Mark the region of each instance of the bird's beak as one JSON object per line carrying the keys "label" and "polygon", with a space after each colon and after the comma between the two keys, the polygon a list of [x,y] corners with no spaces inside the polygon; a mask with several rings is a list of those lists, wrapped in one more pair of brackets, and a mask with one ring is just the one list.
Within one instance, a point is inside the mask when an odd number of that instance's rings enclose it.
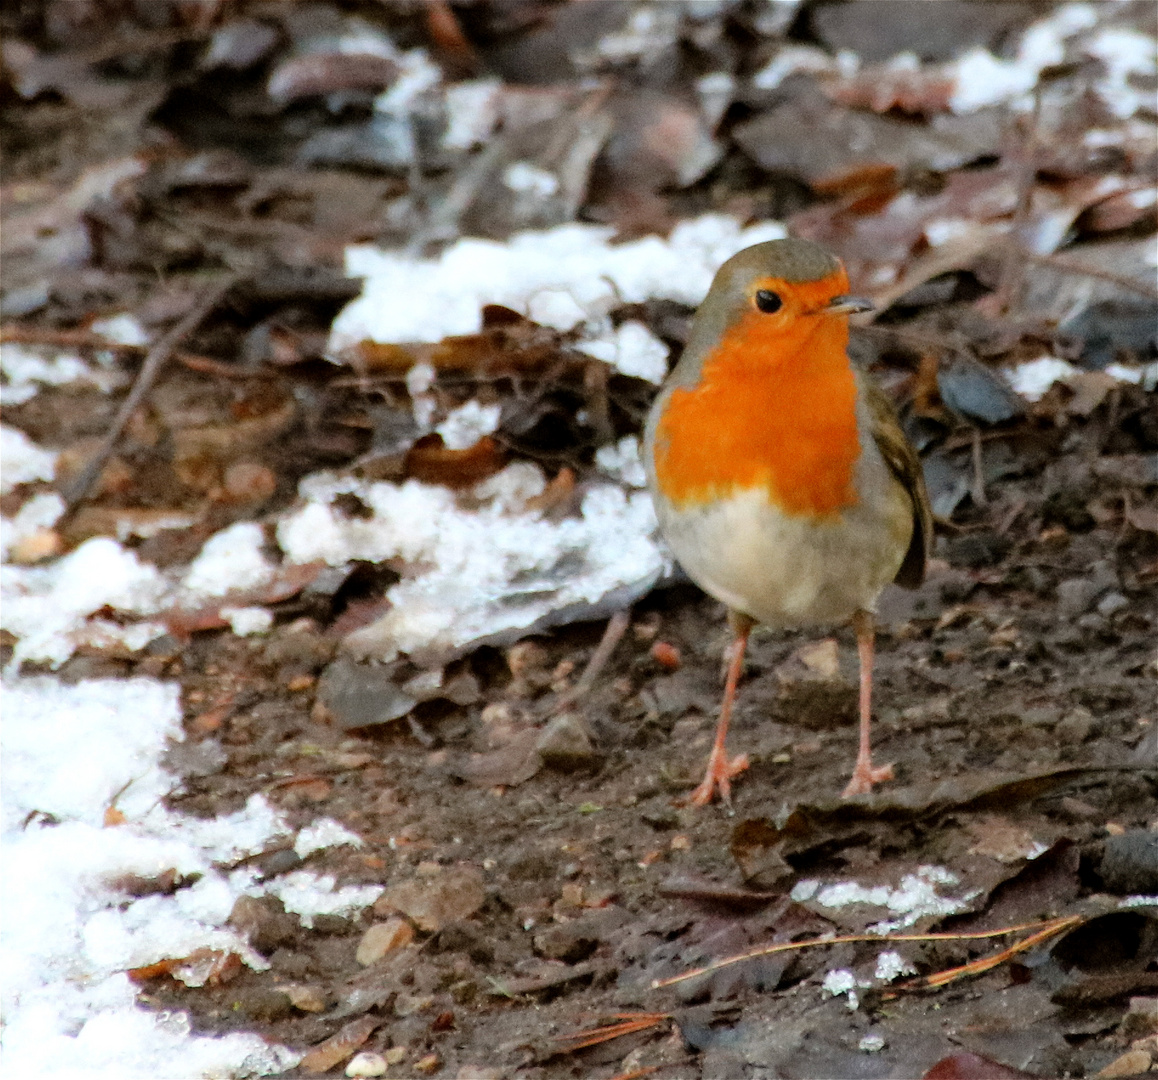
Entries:
{"label": "bird's beak", "polygon": [[871,311],[875,308],[873,303],[867,299],[845,295],[835,297],[826,304],[820,311],[824,314],[840,314],[847,315]]}

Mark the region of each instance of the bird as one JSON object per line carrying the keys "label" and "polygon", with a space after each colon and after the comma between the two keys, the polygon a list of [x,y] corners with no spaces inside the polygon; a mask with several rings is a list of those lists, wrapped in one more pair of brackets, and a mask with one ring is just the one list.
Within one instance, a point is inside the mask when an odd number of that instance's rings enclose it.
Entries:
{"label": "bird", "polygon": [[661,535],[692,581],[727,607],[733,639],[727,653],[724,696],[705,776],[689,800],[702,807],[717,794],[730,807],[732,779],[748,766],[747,754],[728,759],[725,744],[749,635],[756,623],[784,629],[852,623],[859,654],[859,750],[844,797],[871,793],[875,784],[893,778],[893,766],[872,764],[870,734],[876,603],[886,583],[916,588],[922,583],[933,538],[933,522],[919,457],[906,438],[890,401],[849,355],[850,315],[872,309],[871,302],[849,295],[848,275],[839,259],[814,242],[791,237],[748,246],[723,263],[692,320],[685,349],[657,395],[646,420],[642,457]]}

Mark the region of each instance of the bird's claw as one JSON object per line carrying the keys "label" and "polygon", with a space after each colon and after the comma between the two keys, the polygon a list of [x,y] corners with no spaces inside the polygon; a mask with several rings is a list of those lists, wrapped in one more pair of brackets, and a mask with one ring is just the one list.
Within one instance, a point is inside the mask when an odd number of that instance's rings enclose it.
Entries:
{"label": "bird's claw", "polygon": [[858,761],[850,780],[842,794],[842,798],[848,798],[856,795],[871,794],[874,784],[894,779],[894,770],[892,764],[874,767],[869,760]]}
{"label": "bird's claw", "polygon": [[718,787],[722,803],[731,806],[731,778],[750,767],[747,754],[741,754],[729,760],[721,748],[714,748],[710,756],[703,781],[693,792],[689,800],[692,805],[703,806],[710,804]]}

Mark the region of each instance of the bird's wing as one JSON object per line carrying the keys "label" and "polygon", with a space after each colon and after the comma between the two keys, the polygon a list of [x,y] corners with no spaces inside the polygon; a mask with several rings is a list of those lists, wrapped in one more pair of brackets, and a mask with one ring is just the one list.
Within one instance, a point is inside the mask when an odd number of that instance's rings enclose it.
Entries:
{"label": "bird's wing", "polygon": [[913,509],[913,531],[908,550],[894,580],[905,588],[918,588],[923,581],[927,562],[933,543],[933,520],[922,468],[918,455],[905,436],[889,398],[867,377],[864,383],[874,439],[881,454],[891,471],[910,497]]}

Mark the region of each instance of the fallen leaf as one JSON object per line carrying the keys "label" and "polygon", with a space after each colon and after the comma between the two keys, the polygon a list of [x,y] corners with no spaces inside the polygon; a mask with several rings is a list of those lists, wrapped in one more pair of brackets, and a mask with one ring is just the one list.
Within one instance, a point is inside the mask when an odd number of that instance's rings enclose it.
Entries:
{"label": "fallen leaf", "polygon": [[334,1035],[313,1047],[301,1060],[299,1067],[312,1074],[328,1072],[356,1051],[382,1023],[381,1018],[364,1016],[347,1024]]}

